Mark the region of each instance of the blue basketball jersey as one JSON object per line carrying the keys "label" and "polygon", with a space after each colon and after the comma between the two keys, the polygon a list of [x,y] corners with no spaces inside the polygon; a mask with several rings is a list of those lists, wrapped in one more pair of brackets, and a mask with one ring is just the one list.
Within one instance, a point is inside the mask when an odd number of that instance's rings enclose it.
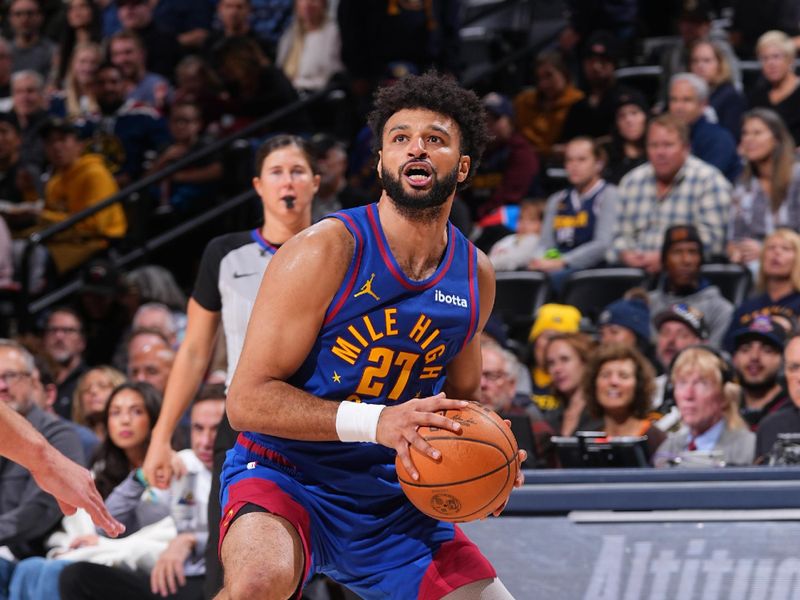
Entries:
{"label": "blue basketball jersey", "polygon": [[[414,281],[405,276],[392,254],[381,226],[376,204],[330,214],[343,223],[353,237],[355,244],[353,257],[343,281],[328,309],[320,332],[309,356],[290,380],[291,384],[324,399],[395,405],[416,397],[429,397],[442,389],[447,364],[460,352],[474,335],[478,326],[479,302],[476,249],[452,224],[448,223],[448,241],[441,261],[435,272],[425,281]],[[247,432],[245,436],[267,449],[268,457],[275,467],[307,485],[319,487],[336,495],[360,496],[362,509],[386,507],[385,501],[402,497],[394,467],[395,451],[378,444],[331,442],[306,442]]]}

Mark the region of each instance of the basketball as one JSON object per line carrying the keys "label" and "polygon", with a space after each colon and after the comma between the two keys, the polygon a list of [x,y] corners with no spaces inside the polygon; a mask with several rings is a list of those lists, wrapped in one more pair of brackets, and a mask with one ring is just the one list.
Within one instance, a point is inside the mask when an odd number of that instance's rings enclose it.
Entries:
{"label": "basketball", "polygon": [[408,499],[423,513],[439,520],[454,522],[465,522],[483,518],[500,508],[510,494],[520,467],[518,457],[518,445],[508,425],[492,410],[474,402],[463,408],[444,411],[443,415],[456,421],[462,426],[459,433],[433,427],[420,427],[419,434],[441,453],[440,460],[435,460],[411,447],[411,458],[419,473],[419,480],[415,481],[397,458],[396,465],[399,482]]}

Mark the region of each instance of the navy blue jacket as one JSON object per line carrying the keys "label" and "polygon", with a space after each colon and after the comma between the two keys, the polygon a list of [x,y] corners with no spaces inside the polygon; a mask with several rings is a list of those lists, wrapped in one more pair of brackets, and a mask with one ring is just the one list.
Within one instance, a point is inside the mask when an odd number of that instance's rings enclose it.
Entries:
{"label": "navy blue jacket", "polygon": [[708,121],[705,116],[701,116],[691,127],[690,139],[692,154],[698,158],[718,168],[730,182],[735,181],[742,169],[742,164],[736,150],[736,143],[732,135],[728,130],[717,124]]}

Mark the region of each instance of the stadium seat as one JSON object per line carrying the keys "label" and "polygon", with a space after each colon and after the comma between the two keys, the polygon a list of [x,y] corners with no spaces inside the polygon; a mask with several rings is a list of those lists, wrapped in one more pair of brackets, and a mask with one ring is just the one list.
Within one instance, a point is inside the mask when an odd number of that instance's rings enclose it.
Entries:
{"label": "stadium seat", "polygon": [[524,341],[533,322],[537,309],[548,300],[550,289],[549,278],[545,273],[533,271],[496,272],[496,295],[493,313],[497,314],[508,327],[510,337]]}
{"label": "stadium seat", "polygon": [[639,66],[626,67],[615,70],[617,81],[625,86],[639,90],[647,99],[652,104],[658,100],[657,96],[663,68],[659,65],[641,65]]}
{"label": "stadium seat", "polygon": [[561,299],[562,303],[572,305],[578,308],[583,316],[588,317],[595,322],[600,313],[607,305],[623,296],[627,290],[637,286],[646,286],[648,277],[644,269],[624,267],[610,267],[608,268],[589,269],[574,272],[565,281]]}
{"label": "stadium seat", "polygon": [[740,264],[710,263],[702,265],[701,270],[701,274],[712,284],[717,286],[724,297],[737,306],[746,298],[750,290],[752,283],[752,276],[750,270]]}

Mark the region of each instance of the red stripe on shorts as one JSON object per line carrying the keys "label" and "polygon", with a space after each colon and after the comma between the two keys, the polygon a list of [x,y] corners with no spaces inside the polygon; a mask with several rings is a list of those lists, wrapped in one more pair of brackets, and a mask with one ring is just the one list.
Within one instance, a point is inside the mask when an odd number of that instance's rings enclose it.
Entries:
{"label": "red stripe on shorts", "polygon": [[228,490],[228,502],[222,512],[223,517],[220,523],[220,531],[218,551],[220,558],[223,540],[235,516],[241,508],[247,504],[254,504],[263,508],[270,513],[284,518],[295,528],[302,542],[304,557],[304,571],[296,596],[297,600],[301,599],[303,584],[308,576],[311,563],[311,543],[310,520],[307,511],[276,484],[269,480],[254,478],[248,478],[231,485]]}
{"label": "red stripe on shorts", "polygon": [[476,545],[456,526],[454,538],[440,546],[424,575],[419,589],[418,600],[437,600],[463,586],[484,579],[492,579],[496,577],[496,572],[490,563],[482,554]]}

